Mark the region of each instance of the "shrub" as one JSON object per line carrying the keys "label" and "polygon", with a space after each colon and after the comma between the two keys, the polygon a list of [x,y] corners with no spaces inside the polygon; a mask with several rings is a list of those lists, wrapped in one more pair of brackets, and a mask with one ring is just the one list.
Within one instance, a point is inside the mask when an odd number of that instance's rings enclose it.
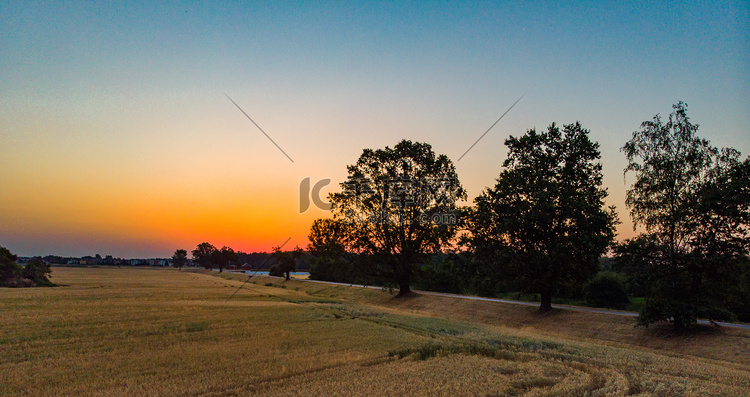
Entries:
{"label": "shrub", "polygon": [[280,277],[284,277],[284,274],[279,264],[275,264],[270,267],[269,271],[269,275],[271,276]]}
{"label": "shrub", "polygon": [[25,266],[22,272],[22,277],[26,279],[32,280],[35,284],[40,285],[51,285],[51,283],[47,277],[51,273],[50,264],[45,263],[38,259],[33,259]]}
{"label": "shrub", "polygon": [[617,309],[624,309],[629,302],[629,299],[625,287],[616,274],[609,272],[600,272],[594,278],[584,285],[583,290],[583,295],[586,302],[591,305],[597,307],[601,307]]}
{"label": "shrub", "polygon": [[415,285],[422,290],[451,293],[461,293],[462,291],[459,282],[458,275],[448,266],[442,262],[436,266],[428,265],[422,266]]}

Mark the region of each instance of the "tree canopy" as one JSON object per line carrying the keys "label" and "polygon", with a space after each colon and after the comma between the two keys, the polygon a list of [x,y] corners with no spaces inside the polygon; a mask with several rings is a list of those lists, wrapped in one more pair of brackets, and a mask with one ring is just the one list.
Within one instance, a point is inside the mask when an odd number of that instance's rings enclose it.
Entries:
{"label": "tree canopy", "polygon": [[192,255],[195,262],[207,269],[211,269],[214,264],[216,257],[218,251],[216,247],[207,242],[198,244],[197,248],[192,251]]}
{"label": "tree canopy", "polygon": [[212,256],[213,256],[212,261],[219,269],[220,273],[225,268],[234,264],[238,262],[238,256],[236,252],[231,248],[226,246],[221,247],[223,248],[213,251]]}
{"label": "tree canopy", "polygon": [[279,266],[276,271],[279,272],[271,275],[284,274],[286,280],[290,280],[290,273],[296,271],[297,261],[302,257],[304,253],[302,249],[298,247],[291,251],[282,251],[280,247],[274,247],[274,256],[277,262],[275,266]]}
{"label": "tree canopy", "polygon": [[558,128],[554,123],[543,133],[532,129],[519,138],[511,136],[505,143],[509,151],[496,185],[487,189],[476,199],[469,227],[471,234],[470,244],[475,251],[491,251],[496,259],[507,262],[507,267],[522,289],[541,294],[540,313],[551,310],[551,297],[562,288],[573,285],[579,286],[597,272],[599,260],[613,240],[617,218],[613,207],[607,208],[603,202],[608,193],[603,189],[599,145],[588,138],[589,132],[577,122]]}
{"label": "tree canopy", "polygon": [[8,249],[4,247],[0,247],[0,283],[6,283],[11,281],[19,276],[21,271],[20,267],[16,264],[17,256],[11,253]]}
{"label": "tree canopy", "polygon": [[318,219],[313,222],[308,238],[309,242],[307,249],[311,256],[310,278],[318,280],[341,282],[350,282],[357,278],[355,267],[357,255],[353,254],[347,244],[346,240],[348,224],[339,220],[329,219]]}
{"label": "tree canopy", "polygon": [[429,144],[403,140],[394,147],[374,150],[365,149],[356,163],[347,167],[348,179],[341,185],[343,191],[329,195],[335,220],[346,223],[342,240],[352,252],[372,259],[374,273],[381,277],[398,285],[400,294],[408,293],[416,270],[423,261],[425,253],[441,251],[454,237],[456,232],[455,204],[457,200],[466,198],[466,194],[459,182],[453,163],[444,155],[436,155]]}
{"label": "tree canopy", "polygon": [[22,278],[30,280],[35,284],[41,286],[48,286],[52,285],[48,278],[51,273],[51,265],[39,259],[33,259],[24,266],[22,273]]}
{"label": "tree canopy", "polygon": [[187,262],[187,251],[183,249],[177,249],[174,254],[173,253],[172,260],[173,266],[179,268],[177,269],[181,269]]}
{"label": "tree canopy", "polygon": [[51,269],[50,264],[38,258],[32,259],[23,267],[16,263],[18,257],[14,254],[4,247],[0,247],[0,286],[15,287],[51,286],[55,285],[48,280],[51,273]]}
{"label": "tree canopy", "polygon": [[707,140],[697,136],[698,125],[692,124],[687,114],[687,105],[679,101],[665,123],[658,114],[652,120],[644,122],[622,149],[629,161],[624,174],[632,172],[636,178],[627,193],[627,203],[635,226],[642,225],[646,232],[633,240],[625,242],[618,250],[620,261],[646,269],[649,276],[645,290],[648,299],[639,317],[639,324],[646,325],[663,320],[672,321],[676,327],[683,328],[696,322],[697,318],[728,319],[733,317],[726,304],[732,278],[736,276],[738,263],[748,260],[748,226],[750,222],[750,160],[741,161],[739,152],[732,149],[717,149]]}

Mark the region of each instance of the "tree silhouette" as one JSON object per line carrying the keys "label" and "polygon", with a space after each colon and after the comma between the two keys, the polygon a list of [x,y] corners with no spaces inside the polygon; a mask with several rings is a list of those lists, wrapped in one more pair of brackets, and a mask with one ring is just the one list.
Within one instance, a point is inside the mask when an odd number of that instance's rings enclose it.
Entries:
{"label": "tree silhouette", "polygon": [[216,255],[217,249],[209,243],[205,242],[198,244],[196,249],[192,251],[192,255],[195,262],[202,266],[206,269],[211,269],[213,265],[215,265],[214,261],[217,259]]}
{"label": "tree silhouette", "polygon": [[692,124],[687,115],[687,105],[679,101],[665,123],[658,114],[650,121],[645,121],[622,149],[629,161],[624,173],[633,172],[636,180],[627,192],[627,203],[635,225],[643,225],[647,231],[636,239],[624,243],[618,250],[620,262],[635,264],[647,270],[647,299],[639,318],[639,324],[646,325],[662,320],[672,321],[676,328],[684,328],[696,322],[699,317],[711,319],[729,319],[733,316],[727,309],[728,293],[739,262],[747,260],[750,195],[750,161],[740,161],[738,151],[731,149],[717,150],[708,140],[697,137],[698,125]]}
{"label": "tree silhouette", "polygon": [[397,284],[401,295],[408,293],[416,270],[425,259],[425,254],[439,251],[449,243],[456,233],[455,202],[467,196],[460,184],[453,163],[444,155],[436,156],[429,144],[402,140],[395,147],[375,150],[365,149],[356,163],[347,167],[348,180],[340,185],[343,191],[329,195],[335,220],[346,223],[345,234],[342,240],[352,252],[369,258],[376,265],[371,269],[380,277]]}
{"label": "tree silhouette", "polygon": [[23,269],[22,273],[22,277],[30,280],[34,282],[34,284],[44,286],[50,286],[53,284],[49,281],[48,277],[51,273],[51,268],[49,264],[44,262],[39,259],[33,259],[27,263]]}
{"label": "tree silhouette", "polygon": [[296,263],[298,259],[302,257],[304,253],[302,249],[298,247],[291,251],[281,251],[281,247],[275,247],[273,248],[275,259],[277,260],[278,270],[280,273],[284,274],[286,280],[290,280],[290,273],[296,271]]}
{"label": "tree silhouette", "polygon": [[310,242],[307,248],[312,257],[310,271],[310,279],[340,282],[352,282],[355,277],[353,273],[354,259],[356,257],[346,243],[347,223],[331,219],[318,219],[313,222],[308,238]]}
{"label": "tree silhouette", "polygon": [[614,208],[606,208],[604,202],[607,192],[602,187],[599,145],[589,140],[589,131],[576,122],[560,129],[553,123],[546,132],[539,133],[533,129],[520,138],[510,137],[505,143],[509,151],[495,187],[487,189],[475,199],[476,208],[472,212],[469,228],[471,232],[470,244],[475,251],[494,251],[496,257],[507,262],[508,267],[522,289],[541,294],[540,312],[551,311],[551,299],[562,287],[579,286],[597,272],[599,259],[614,239],[614,226],[617,220]]}
{"label": "tree silhouette", "polygon": [[19,276],[21,271],[20,267],[16,264],[17,256],[11,253],[8,249],[4,247],[0,247],[0,283],[4,283],[11,282]]}
{"label": "tree silhouette", "polygon": [[230,266],[238,261],[238,256],[236,252],[230,247],[225,246],[218,250],[213,251],[212,256],[212,262],[218,267],[220,272],[222,272],[224,268]]}
{"label": "tree silhouette", "polygon": [[174,267],[178,268],[178,270],[182,270],[181,269],[187,262],[187,251],[183,249],[177,249],[172,257],[172,262]]}

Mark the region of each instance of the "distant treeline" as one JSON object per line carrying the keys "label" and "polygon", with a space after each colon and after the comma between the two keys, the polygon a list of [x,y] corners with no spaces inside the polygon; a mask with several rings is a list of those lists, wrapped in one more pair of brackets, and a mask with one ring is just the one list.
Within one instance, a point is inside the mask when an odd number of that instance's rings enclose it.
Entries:
{"label": "distant treeline", "polygon": [[[38,260],[44,263],[52,265],[111,266],[172,266],[173,258],[151,258],[147,259],[133,258],[116,258],[110,255],[102,256],[98,254],[93,256],[73,257],[67,257],[54,255],[27,257],[18,257],[16,261],[19,264],[26,264],[33,260]],[[268,271],[276,262],[273,257],[273,253],[260,252],[248,253],[237,251],[237,260],[232,262],[229,266],[241,267],[248,264],[253,270],[261,270]],[[310,256],[307,253],[297,260],[297,267],[298,271],[308,271],[310,267]],[[199,266],[189,258],[185,266]]]}
{"label": "distant treeline", "polygon": [[292,251],[283,251],[278,247],[274,248],[274,253],[263,252],[247,253],[240,251],[235,251],[230,247],[225,246],[218,248],[207,242],[197,244],[195,249],[191,251],[192,259],[187,259],[188,251],[183,249],[177,249],[171,259],[171,265],[180,268],[184,266],[197,266],[212,270],[218,267],[219,271],[237,269],[257,271],[273,271],[274,267],[285,264],[285,272],[296,271],[309,271],[311,258],[309,254],[298,248]]}
{"label": "distant treeline", "polygon": [[85,266],[170,266],[170,258],[154,258],[144,259],[116,258],[111,255],[102,256],[98,254],[93,256],[71,257],[66,257],[54,255],[27,257],[18,257],[18,263],[27,263],[33,260],[39,260],[47,264],[54,265],[67,265],[74,266],[78,265]]}
{"label": "distant treeline", "polygon": [[[278,263],[278,260],[274,257],[274,253],[259,252],[251,253],[238,252],[238,264],[249,264],[252,270],[267,271],[274,265]],[[301,257],[296,260],[296,271],[306,272],[310,270],[310,265],[311,257],[308,253],[304,253]]]}

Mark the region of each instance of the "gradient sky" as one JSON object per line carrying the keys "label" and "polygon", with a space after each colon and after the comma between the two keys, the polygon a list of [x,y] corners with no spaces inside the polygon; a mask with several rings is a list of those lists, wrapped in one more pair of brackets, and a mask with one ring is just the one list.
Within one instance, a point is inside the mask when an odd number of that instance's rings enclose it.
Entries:
{"label": "gradient sky", "polygon": [[[265,251],[291,237],[288,247],[306,246],[311,221],[329,214],[315,208],[299,215],[299,185],[302,178],[342,180],[363,149],[394,146],[401,138],[427,142],[454,161],[521,95],[527,94],[456,167],[471,200],[498,177],[506,151],[503,140],[531,128],[580,121],[601,146],[606,186],[623,222],[618,229],[619,239],[634,235],[623,197],[628,186],[622,175],[626,160],[619,150],[642,121],[668,114],[679,99],[688,103],[692,121],[700,125],[699,134],[719,147],[730,146],[750,155],[750,2],[723,2],[523,2],[334,2],[222,4],[176,1],[166,5],[108,3],[4,1],[0,6],[0,223],[0,245],[20,255],[113,255],[117,257],[167,257],[178,248],[192,249],[203,240],[245,251]],[[233,98],[295,161],[289,161],[224,95]]]}

